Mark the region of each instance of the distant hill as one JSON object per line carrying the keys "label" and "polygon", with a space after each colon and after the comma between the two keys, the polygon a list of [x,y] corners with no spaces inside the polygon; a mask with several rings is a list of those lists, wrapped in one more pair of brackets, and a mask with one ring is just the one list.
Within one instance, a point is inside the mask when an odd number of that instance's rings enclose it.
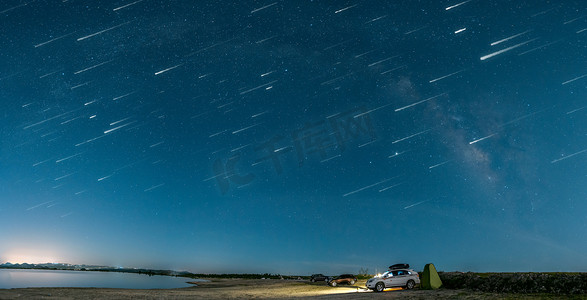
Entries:
{"label": "distant hill", "polygon": [[22,263],[18,263],[14,264],[9,262],[3,263],[5,264],[0,264],[0,268],[9,269],[48,269],[71,270],[77,270],[90,269],[95,270],[112,269],[116,269],[113,267],[103,266],[79,264],[75,265],[66,263],[44,263],[36,264]]}
{"label": "distant hill", "polygon": [[9,262],[0,265],[0,269],[34,269],[57,270],[91,271],[114,272],[135,273],[153,275],[182,276],[192,274],[188,272],[181,272],[170,270],[158,270],[146,269],[128,268],[107,266],[61,263],[45,263],[37,264],[21,263],[13,264]]}

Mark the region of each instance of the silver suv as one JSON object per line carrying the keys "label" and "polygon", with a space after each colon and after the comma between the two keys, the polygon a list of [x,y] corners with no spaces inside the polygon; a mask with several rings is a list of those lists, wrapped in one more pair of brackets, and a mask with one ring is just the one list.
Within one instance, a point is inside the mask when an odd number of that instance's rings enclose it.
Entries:
{"label": "silver suv", "polygon": [[412,289],[418,284],[420,284],[419,276],[417,272],[410,269],[395,269],[386,272],[382,274],[376,276],[370,279],[366,283],[366,287],[373,290],[377,292],[382,292],[385,288],[396,287],[404,287],[407,289]]}

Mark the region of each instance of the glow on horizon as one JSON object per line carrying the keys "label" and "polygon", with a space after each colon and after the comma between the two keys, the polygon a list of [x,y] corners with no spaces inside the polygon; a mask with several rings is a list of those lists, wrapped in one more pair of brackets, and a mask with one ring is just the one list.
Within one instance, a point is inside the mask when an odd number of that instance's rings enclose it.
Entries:
{"label": "glow on horizon", "polygon": [[8,256],[4,258],[2,263],[22,264],[23,263],[35,264],[50,263],[59,263],[63,261],[52,256],[32,256],[16,255],[14,256]]}
{"label": "glow on horizon", "polygon": [[58,255],[56,249],[44,249],[36,248],[38,249],[28,248],[15,248],[5,252],[0,259],[0,263],[4,263],[9,262],[14,264],[19,263],[33,263],[37,264],[42,263],[68,263],[64,258]]}

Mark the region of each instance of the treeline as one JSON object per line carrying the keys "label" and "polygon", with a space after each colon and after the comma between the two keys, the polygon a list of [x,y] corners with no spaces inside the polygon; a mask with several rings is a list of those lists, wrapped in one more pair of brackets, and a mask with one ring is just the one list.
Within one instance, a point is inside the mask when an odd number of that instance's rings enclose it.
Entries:
{"label": "treeline", "polygon": [[[13,269],[28,269],[51,270],[87,271],[112,272],[128,273],[143,274],[151,276],[159,275],[166,276],[173,276],[191,278],[195,279],[200,278],[231,278],[254,279],[262,279],[305,280],[309,280],[311,276],[295,275],[287,275],[264,273],[265,274],[249,273],[227,273],[221,274],[199,273],[193,273],[185,271],[161,270],[129,268],[121,268],[105,266],[85,265],[55,264],[29,264],[25,263],[21,264],[8,264],[1,264],[0,268]],[[360,274],[356,275],[358,279],[365,279],[370,278],[373,276],[368,274],[368,269],[361,269]]]}
{"label": "treeline", "polygon": [[274,274],[268,274],[270,273],[260,274],[247,273],[243,274],[198,274],[186,272],[179,272],[181,273],[175,276],[193,278],[195,279],[200,278],[230,278],[253,279],[277,279],[292,280],[305,279],[309,279],[309,276],[297,276]]}
{"label": "treeline", "polygon": [[184,271],[162,270],[127,268],[120,268],[100,266],[79,266],[58,264],[54,265],[42,264],[15,264],[5,265],[0,265],[0,269],[24,269],[47,270],[87,271],[112,272],[143,274],[153,276],[157,275],[166,276],[186,277],[195,279],[200,278],[231,278],[254,279],[281,279],[288,280],[309,279],[309,276],[296,276],[264,273],[260,274],[247,273],[243,274],[215,274],[201,273],[197,274]]}

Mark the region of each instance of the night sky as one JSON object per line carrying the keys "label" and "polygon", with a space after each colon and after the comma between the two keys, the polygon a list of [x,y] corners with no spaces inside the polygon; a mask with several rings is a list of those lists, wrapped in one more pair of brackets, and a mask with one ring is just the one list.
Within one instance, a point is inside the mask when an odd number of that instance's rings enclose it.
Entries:
{"label": "night sky", "polygon": [[445,271],[587,271],[587,3],[583,1],[301,1],[165,1],[7,0],[0,3],[0,262],[60,262],[186,270],[194,272],[265,272],[287,274],[335,273],[384,270],[391,264],[407,262],[419,271],[429,261]]}

